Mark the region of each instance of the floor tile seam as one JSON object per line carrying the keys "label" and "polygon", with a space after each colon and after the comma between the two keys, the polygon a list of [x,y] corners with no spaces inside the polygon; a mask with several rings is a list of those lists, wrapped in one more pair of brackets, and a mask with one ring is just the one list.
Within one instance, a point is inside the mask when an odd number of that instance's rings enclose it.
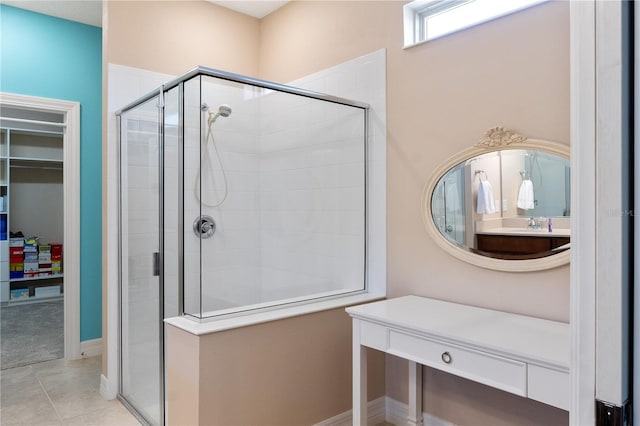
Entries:
{"label": "floor tile seam", "polygon": [[84,411],[80,414],[65,419],[66,422],[70,422],[75,419],[98,419],[102,418],[106,415],[110,414],[114,407],[110,407],[104,408],[105,407],[97,409],[86,411]]}
{"label": "floor tile seam", "polygon": [[63,424],[64,420],[58,411],[49,394],[42,383],[40,379],[41,378],[38,378],[38,382],[42,390],[47,398],[53,409],[57,417],[60,424]]}

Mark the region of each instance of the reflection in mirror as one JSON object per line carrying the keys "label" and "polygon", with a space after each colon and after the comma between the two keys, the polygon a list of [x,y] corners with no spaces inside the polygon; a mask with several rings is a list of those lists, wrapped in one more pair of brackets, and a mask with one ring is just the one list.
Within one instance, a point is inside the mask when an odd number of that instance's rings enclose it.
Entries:
{"label": "reflection in mirror", "polygon": [[[478,265],[503,270],[518,270],[516,259],[525,261],[544,258],[564,252],[570,248],[570,164],[568,158],[568,148],[548,142],[530,140],[517,135],[517,143],[498,144],[482,147],[477,145],[466,155],[458,155],[458,161],[452,162],[432,180],[425,197],[429,209],[424,213],[428,231],[432,226],[453,250],[446,250],[454,254],[464,250],[466,261],[481,256],[511,263],[507,268],[494,261],[487,266],[485,261]],[[488,131],[487,135],[497,132],[506,132],[502,127]],[[533,269],[545,269],[543,263]]]}

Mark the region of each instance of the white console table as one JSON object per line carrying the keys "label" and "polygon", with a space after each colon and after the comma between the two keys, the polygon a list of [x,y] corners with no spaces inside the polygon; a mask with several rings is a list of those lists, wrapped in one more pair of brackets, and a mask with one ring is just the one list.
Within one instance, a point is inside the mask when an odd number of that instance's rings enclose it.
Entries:
{"label": "white console table", "polygon": [[570,338],[569,324],[414,296],[397,298],[346,308],[353,321],[353,425],[367,425],[367,367],[366,346],[409,360],[409,407],[408,424],[422,425],[422,364],[434,368],[568,411],[570,404],[570,380],[569,376]]}

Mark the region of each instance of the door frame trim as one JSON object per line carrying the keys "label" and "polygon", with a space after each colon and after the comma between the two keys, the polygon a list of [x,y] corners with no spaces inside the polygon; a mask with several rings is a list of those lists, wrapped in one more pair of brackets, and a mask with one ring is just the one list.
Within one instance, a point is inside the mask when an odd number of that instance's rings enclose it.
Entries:
{"label": "door frame trim", "polygon": [[0,105],[28,110],[42,111],[62,114],[66,126],[63,136],[63,227],[63,246],[65,262],[64,281],[64,360],[72,360],[81,358],[80,330],[80,141],[80,102],[75,102],[10,93],[0,92]]}

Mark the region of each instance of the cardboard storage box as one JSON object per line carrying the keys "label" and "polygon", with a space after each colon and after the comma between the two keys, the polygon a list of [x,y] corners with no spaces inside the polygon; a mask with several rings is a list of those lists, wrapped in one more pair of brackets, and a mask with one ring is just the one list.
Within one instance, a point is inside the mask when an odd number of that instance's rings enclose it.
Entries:
{"label": "cardboard storage box", "polygon": [[60,289],[61,289],[60,285],[54,285],[52,286],[36,287],[35,290],[35,296],[38,297],[52,297],[59,296],[61,293]]}
{"label": "cardboard storage box", "polygon": [[24,255],[24,261],[26,262],[33,263],[37,263],[38,261],[38,256],[37,252],[25,252]]}
{"label": "cardboard storage box", "polygon": [[29,298],[29,291],[28,287],[23,289],[14,289],[10,291],[10,300],[24,300]]}
{"label": "cardboard storage box", "polygon": [[24,238],[14,237],[15,238],[10,238],[10,247],[23,247],[24,245]]}
{"label": "cardboard storage box", "polygon": [[24,255],[24,250],[22,246],[18,247],[16,247],[10,246],[9,251],[9,256],[12,258],[20,258],[22,259]]}
{"label": "cardboard storage box", "polygon": [[39,266],[37,262],[36,263],[26,262],[25,260],[24,265],[24,272],[27,273],[35,272],[37,273],[39,269]]}
{"label": "cardboard storage box", "polygon": [[24,243],[24,251],[27,252],[36,252],[38,251],[38,247],[36,242],[30,242],[33,240],[29,240]]}

